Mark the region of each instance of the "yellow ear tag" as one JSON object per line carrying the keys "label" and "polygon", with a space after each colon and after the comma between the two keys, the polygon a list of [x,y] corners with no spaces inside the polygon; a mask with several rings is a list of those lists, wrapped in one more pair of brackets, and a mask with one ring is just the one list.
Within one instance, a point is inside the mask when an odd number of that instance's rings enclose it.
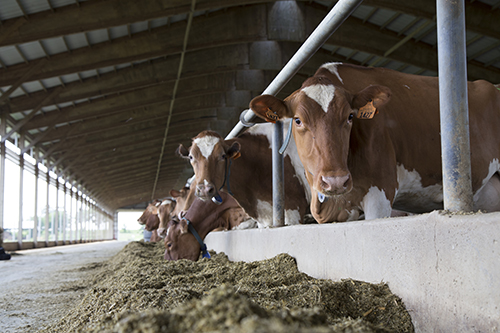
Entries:
{"label": "yellow ear tag", "polygon": [[233,161],[234,160],[240,157],[242,155],[240,154],[242,153],[239,152],[235,153],[232,157]]}
{"label": "yellow ear tag", "polygon": [[359,109],[357,114],[357,118],[362,119],[372,119],[378,112],[374,106],[373,103],[373,101],[371,101]]}
{"label": "yellow ear tag", "polygon": [[278,120],[279,120],[279,116],[274,112],[270,109],[268,108],[265,114],[267,119],[274,123],[275,122]]}

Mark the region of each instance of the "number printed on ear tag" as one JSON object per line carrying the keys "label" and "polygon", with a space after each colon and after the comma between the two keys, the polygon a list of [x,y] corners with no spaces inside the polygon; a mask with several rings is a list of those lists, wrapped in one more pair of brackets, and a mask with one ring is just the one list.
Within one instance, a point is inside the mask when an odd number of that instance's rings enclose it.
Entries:
{"label": "number printed on ear tag", "polygon": [[373,103],[373,101],[371,101],[359,109],[357,114],[356,117],[360,119],[372,119],[378,112],[374,106]]}
{"label": "number printed on ear tag", "polygon": [[266,112],[266,117],[272,121],[274,122],[278,120],[279,120],[279,116],[274,112],[270,109],[268,108]]}

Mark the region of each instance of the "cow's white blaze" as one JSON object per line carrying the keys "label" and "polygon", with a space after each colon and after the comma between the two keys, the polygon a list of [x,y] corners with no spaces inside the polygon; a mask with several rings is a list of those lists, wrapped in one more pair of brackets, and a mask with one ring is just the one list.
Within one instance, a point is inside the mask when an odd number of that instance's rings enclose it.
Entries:
{"label": "cow's white blaze", "polygon": [[[307,182],[305,175],[305,170],[301,161],[298,154],[295,141],[292,137],[287,148],[284,152],[284,157],[289,156],[296,176],[303,187],[306,195],[307,204],[311,202],[311,192],[310,187]],[[269,145],[269,149],[272,149],[272,128],[273,124],[267,123],[257,124],[247,130],[247,133],[254,135],[262,135],[266,137],[268,141]],[[284,131],[283,132],[283,140],[287,134],[289,127],[289,123],[293,119],[284,119],[283,122]]]}
{"label": "cow's white blaze", "polygon": [[201,138],[195,138],[193,142],[197,145],[200,150],[201,153],[207,160],[212,153],[216,144],[220,141],[220,138],[215,137],[211,136],[205,136]]}
{"label": "cow's white blaze", "polygon": [[162,205],[167,205],[172,203],[172,201],[168,199],[166,199],[162,201],[161,204]]}
{"label": "cow's white blaze", "polygon": [[441,183],[424,187],[422,185],[422,179],[420,175],[416,170],[410,171],[401,164],[397,166],[397,174],[398,188],[396,197],[393,205],[396,206],[400,209],[407,211],[411,211],[420,210],[425,211],[437,209],[441,209],[443,200],[443,189]]}
{"label": "cow's white blaze", "polygon": [[380,190],[379,188],[372,186],[364,197],[360,204],[364,212],[366,220],[376,219],[377,218],[390,217],[392,209],[390,201],[387,198],[384,190]]}
{"label": "cow's white blaze", "polygon": [[343,81],[338,72],[338,65],[340,65],[343,63],[339,62],[329,62],[331,63],[326,63],[321,66],[321,68],[324,68],[328,70],[333,74],[336,75],[340,82],[343,84]]}
{"label": "cow's white blaze", "polygon": [[307,96],[317,102],[322,108],[325,113],[328,112],[328,107],[330,103],[333,99],[335,94],[335,87],[332,85],[326,85],[316,84],[303,88],[302,90]]}

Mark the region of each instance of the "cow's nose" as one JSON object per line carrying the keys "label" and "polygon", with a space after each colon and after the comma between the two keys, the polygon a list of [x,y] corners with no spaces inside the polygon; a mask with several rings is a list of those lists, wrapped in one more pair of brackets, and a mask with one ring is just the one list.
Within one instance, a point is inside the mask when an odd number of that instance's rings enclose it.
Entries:
{"label": "cow's nose", "polygon": [[208,183],[206,184],[201,184],[197,185],[196,190],[196,195],[199,197],[211,197],[215,195],[216,193],[215,188],[213,184]]}
{"label": "cow's nose", "polygon": [[327,177],[323,176],[321,177],[322,181],[322,187],[325,191],[332,192],[336,192],[340,190],[340,192],[342,192],[347,189],[350,176],[348,173],[347,175],[335,177]]}

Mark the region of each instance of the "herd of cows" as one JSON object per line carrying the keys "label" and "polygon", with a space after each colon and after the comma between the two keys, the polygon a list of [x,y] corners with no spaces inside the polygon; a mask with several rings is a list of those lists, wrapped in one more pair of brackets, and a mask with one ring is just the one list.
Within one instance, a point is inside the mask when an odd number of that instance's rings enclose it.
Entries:
{"label": "herd of cows", "polygon": [[[272,165],[271,148],[272,122],[280,120],[285,122],[285,128],[291,122],[293,138],[284,153],[285,219],[287,225],[305,223],[304,216],[310,212],[317,223],[339,222],[388,217],[402,214],[428,212],[443,207],[438,78],[406,74],[383,68],[371,68],[339,63],[327,63],[320,67],[313,77],[308,78],[299,89],[283,100],[267,95],[258,96],[250,102],[250,107],[255,114],[268,122],[257,124],[235,139],[225,140],[216,132],[205,130],[194,138],[189,148],[180,145],[176,153],[191,162],[194,173],[191,183],[180,191],[172,190],[168,199],[152,201],[138,221],[154,232],[151,241],[165,240],[165,259],[171,260],[186,259],[197,260],[201,254],[208,255],[203,240],[212,230],[272,226]],[[500,211],[500,92],[494,85],[483,80],[468,83],[469,124],[471,155],[471,180],[474,197],[474,210]]]}

